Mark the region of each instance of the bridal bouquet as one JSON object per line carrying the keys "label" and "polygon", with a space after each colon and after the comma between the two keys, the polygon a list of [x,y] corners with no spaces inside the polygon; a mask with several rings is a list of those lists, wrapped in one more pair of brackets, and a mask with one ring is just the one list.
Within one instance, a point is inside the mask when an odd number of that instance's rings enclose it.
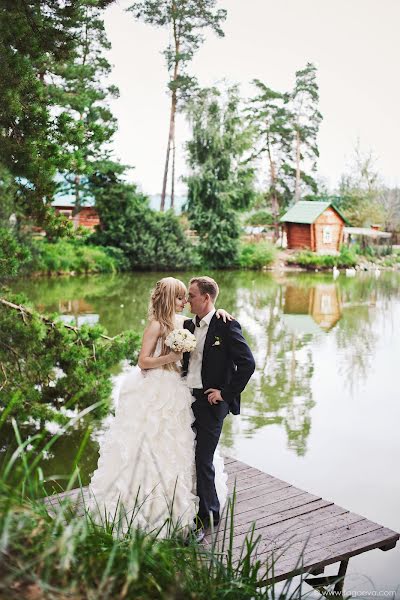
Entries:
{"label": "bridal bouquet", "polygon": [[165,344],[169,347],[175,352],[189,352],[193,351],[196,345],[196,338],[189,330],[181,328],[182,329],[175,329],[166,337]]}

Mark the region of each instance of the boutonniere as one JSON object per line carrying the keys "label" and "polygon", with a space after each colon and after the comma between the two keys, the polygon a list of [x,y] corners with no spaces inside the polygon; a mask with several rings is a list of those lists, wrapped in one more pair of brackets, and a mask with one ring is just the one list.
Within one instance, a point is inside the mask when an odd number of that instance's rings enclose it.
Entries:
{"label": "boutonniere", "polygon": [[213,346],[217,346],[221,345],[221,338],[219,336],[215,336],[215,340],[213,344],[211,345]]}

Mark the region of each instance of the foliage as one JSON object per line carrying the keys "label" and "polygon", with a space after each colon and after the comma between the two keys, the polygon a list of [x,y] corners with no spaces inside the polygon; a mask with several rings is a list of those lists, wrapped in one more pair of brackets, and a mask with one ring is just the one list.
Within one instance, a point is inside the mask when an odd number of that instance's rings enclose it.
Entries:
{"label": "foliage", "polygon": [[273,225],[273,218],[272,214],[268,211],[264,210],[259,210],[248,217],[245,221],[246,224],[255,226],[260,225]]}
{"label": "foliage", "polygon": [[293,141],[293,131],[290,121],[290,114],[288,106],[289,95],[273,90],[256,78],[253,82],[257,89],[257,94],[249,101],[247,109],[247,117],[254,131],[255,137],[255,147],[253,156],[259,158],[265,157],[266,165],[263,169],[263,173],[268,173],[269,185],[266,198],[271,207],[275,229],[278,228],[279,214],[282,208],[290,202],[292,195],[288,188],[285,173],[285,166],[290,158],[290,154]]}
{"label": "foliage", "polygon": [[253,181],[254,177],[253,169],[244,163],[244,156],[251,146],[252,140],[249,129],[243,125],[239,109],[240,101],[237,86],[227,88],[225,100],[216,88],[203,89],[187,104],[186,109],[192,128],[192,138],[187,145],[191,173],[187,179],[188,187],[188,197],[187,210],[191,227],[197,231],[199,238],[198,249],[203,263],[208,267],[226,268],[236,264],[239,229],[236,211],[248,207],[254,197]]}
{"label": "foliage", "polygon": [[241,268],[250,269],[260,269],[273,263],[276,255],[276,250],[274,246],[267,242],[260,242],[256,243],[244,243],[240,244],[238,262]]}
{"label": "foliage", "polygon": [[29,248],[18,240],[11,228],[0,227],[0,278],[13,276],[17,274],[21,265],[25,263],[30,257]]}
{"label": "foliage", "polygon": [[111,247],[104,247],[87,244],[79,239],[73,240],[62,240],[52,243],[45,240],[39,240],[32,243],[31,249],[33,260],[24,267],[24,272],[50,274],[60,274],[73,272],[77,274],[84,273],[106,273],[127,270],[129,264],[120,249]]}
{"label": "foliage", "polygon": [[101,224],[93,238],[93,242],[105,246],[111,246],[121,249],[129,262],[130,268],[135,270],[164,270],[189,268],[193,263],[193,249],[177,217],[170,211],[162,213],[151,210],[148,198],[139,191],[135,185],[125,183],[113,170],[108,173],[98,173],[92,177],[92,183]]}
{"label": "foliage", "polygon": [[400,232],[400,188],[390,188],[383,186],[380,190],[378,197],[378,202],[384,213],[384,230],[392,232]]}
{"label": "foliage", "polygon": [[135,18],[140,19],[149,24],[168,29],[170,42],[164,53],[170,78],[168,85],[171,98],[170,121],[160,208],[162,212],[165,207],[165,199],[171,148],[173,153],[172,160],[171,209],[174,203],[175,167],[175,116],[181,99],[187,99],[191,91],[197,87],[196,79],[188,74],[187,68],[195,53],[204,41],[204,31],[209,28],[220,37],[224,35],[220,25],[226,19],[226,10],[216,8],[217,0],[204,0],[200,3],[196,0],[137,0],[128,10],[134,14]]}
{"label": "foliage", "polygon": [[[275,559],[273,555],[266,561],[254,559],[259,542],[254,526],[250,526],[240,547],[235,548],[233,533],[235,528],[234,513],[235,496],[228,504],[226,515],[219,528],[222,552],[218,550],[215,540],[207,546],[200,545],[190,539],[185,543],[179,526],[173,527],[169,537],[160,540],[156,532],[148,534],[136,528],[134,519],[127,533],[121,534],[118,525],[118,515],[112,520],[100,525],[95,523],[87,511],[82,515],[67,498],[61,501],[53,500],[50,506],[41,501],[46,494],[40,466],[40,452],[44,453],[54,442],[54,438],[44,446],[41,439],[32,440],[29,449],[28,440],[21,440],[18,428],[14,425],[19,446],[15,456],[9,459],[0,473],[0,506],[1,568],[0,595],[13,599],[29,597],[46,598],[50,589],[52,597],[72,597],[78,600],[97,598],[108,600],[119,598],[139,598],[143,600],[161,600],[165,598],[200,600],[246,600],[250,598],[260,600],[275,596],[274,584],[266,581],[273,573]],[[281,594],[288,600],[303,597],[302,582],[295,586],[290,578],[282,586]],[[79,466],[85,447],[82,442],[75,458],[76,469],[70,477],[68,489],[75,487],[79,476]]]}
{"label": "foliage", "polygon": [[331,268],[335,266],[338,267],[354,267],[358,261],[357,256],[354,251],[346,246],[342,246],[338,255],[320,255],[308,250],[300,251],[288,258],[288,262],[294,264],[302,266],[306,268]]}
{"label": "foliage", "polygon": [[344,214],[353,227],[368,227],[372,224],[377,223],[383,223],[385,216],[383,206],[378,203],[378,199],[381,186],[378,174],[375,168],[375,160],[371,152],[365,153],[361,150],[359,142],[357,142],[352,159],[346,172],[342,175],[339,187],[338,207],[342,209]]}
{"label": "foliage", "polygon": [[106,36],[101,7],[98,2],[86,2],[81,3],[81,11],[73,26],[76,43],[68,61],[54,64],[55,83],[50,83],[48,87],[52,104],[57,106],[57,115],[55,123],[60,154],[59,169],[64,178],[64,184],[58,184],[62,193],[74,195],[75,213],[89,195],[89,177],[96,168],[109,159],[110,151],[107,147],[116,129],[116,121],[108,106],[108,99],[118,97],[118,90],[114,85],[104,84],[111,72],[111,66],[106,57],[105,53],[111,46]]}
{"label": "foliage", "polygon": [[319,152],[317,142],[317,138],[320,124],[322,120],[322,116],[318,109],[319,95],[319,90],[316,78],[317,68],[311,63],[307,63],[306,68],[296,71],[296,80],[294,89],[290,96],[290,109],[292,126],[294,131],[295,142],[293,154],[293,160],[296,177],[295,192],[295,200],[299,201],[302,193],[301,182],[306,190],[311,189],[313,193],[318,193],[318,186],[313,176],[306,172],[303,161],[307,160],[311,162],[311,170],[316,171],[316,161],[319,156]]}
{"label": "foliage", "polygon": [[296,202],[303,195],[318,194],[318,184],[313,174],[316,169],[316,160],[319,156],[317,137],[322,116],[318,110],[319,94],[316,78],[316,67],[309,62],[304,69],[297,71],[294,89],[290,92],[281,92],[274,90],[258,79],[253,80],[256,90],[255,95],[249,100],[246,111],[248,120],[254,132],[254,150],[251,158],[262,159],[262,172],[268,183],[264,195],[265,201],[273,216],[275,234],[278,238],[279,226],[279,217],[295,197]]}
{"label": "foliage", "polygon": [[[82,34],[82,25],[88,13],[107,6],[113,0],[44,0],[40,2],[33,0],[3,0],[0,15],[0,60],[2,65],[0,92],[0,166],[9,172],[15,183],[15,197],[18,207],[17,216],[31,217],[52,236],[62,235],[70,230],[69,222],[62,216],[57,216],[51,206],[57,186],[56,177],[57,172],[66,168],[66,158],[79,129],[79,142],[85,138],[81,134],[83,122],[78,123],[74,133],[58,102],[65,105],[67,96],[72,104],[72,95],[78,91],[65,84],[70,74],[75,69],[86,39]],[[93,89],[87,92],[84,102],[91,103],[91,120],[99,122],[103,117],[102,109],[93,103]],[[97,48],[97,74],[91,81],[98,75],[101,63],[104,59]],[[94,126],[91,133],[96,137]]]}
{"label": "foliage", "polygon": [[[137,360],[138,338],[131,330],[114,338],[104,337],[104,329],[99,325],[92,327],[84,325],[80,328],[67,327],[55,317],[51,318],[44,317],[32,309],[25,309],[27,302],[23,295],[13,296],[3,290],[3,300],[0,304],[0,321],[2,334],[0,344],[0,385],[1,391],[0,408],[2,412],[2,420],[15,415],[21,423],[31,420],[54,420],[60,423],[68,422],[67,409],[79,411],[97,403],[93,411],[94,415],[99,416],[107,414],[111,391],[110,368],[126,357],[133,363]],[[6,303],[11,301],[15,306]],[[6,293],[7,300],[3,301]]]}

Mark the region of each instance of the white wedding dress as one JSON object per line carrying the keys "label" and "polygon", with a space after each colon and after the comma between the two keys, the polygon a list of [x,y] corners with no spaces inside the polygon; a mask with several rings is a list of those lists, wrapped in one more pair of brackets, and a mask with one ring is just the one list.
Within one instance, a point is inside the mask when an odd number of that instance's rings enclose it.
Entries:
{"label": "white wedding dress", "polygon": [[[100,455],[97,469],[94,473],[89,486],[90,494],[88,509],[96,522],[115,524],[114,531],[122,534],[132,527],[154,532],[161,537],[166,537],[176,527],[185,529],[193,524],[198,505],[196,493],[195,458],[195,434],[192,428],[194,417],[191,405],[194,399],[179,373],[160,368],[143,371],[134,366],[128,373],[122,384],[115,414],[100,446]],[[216,490],[222,510],[227,498],[227,478],[222,457],[217,450],[214,461]],[[184,318],[177,314],[175,327],[182,327]],[[162,339],[158,339],[154,355],[159,356]]]}

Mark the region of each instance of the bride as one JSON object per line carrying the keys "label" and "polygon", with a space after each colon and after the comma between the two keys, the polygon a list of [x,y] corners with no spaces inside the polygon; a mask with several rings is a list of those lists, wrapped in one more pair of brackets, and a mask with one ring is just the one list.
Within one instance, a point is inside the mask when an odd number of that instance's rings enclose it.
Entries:
{"label": "bride", "polygon": [[[113,525],[113,530],[123,533],[137,527],[164,537],[176,528],[188,531],[193,525],[198,510],[198,499],[196,495],[195,450],[195,433],[192,428],[194,417],[191,405],[194,399],[180,374],[182,354],[175,353],[166,346],[165,339],[173,329],[182,328],[185,318],[181,314],[187,301],[187,289],[181,281],[172,277],[167,277],[158,281],[150,297],[149,320],[143,336],[138,365],[129,372],[122,385],[115,415],[101,445],[98,466],[92,477],[90,485],[90,497],[88,509],[96,522]],[[214,461],[216,490],[222,508],[226,500],[227,489],[222,457],[217,452]],[[216,315],[225,319],[231,315],[220,309]]]}

